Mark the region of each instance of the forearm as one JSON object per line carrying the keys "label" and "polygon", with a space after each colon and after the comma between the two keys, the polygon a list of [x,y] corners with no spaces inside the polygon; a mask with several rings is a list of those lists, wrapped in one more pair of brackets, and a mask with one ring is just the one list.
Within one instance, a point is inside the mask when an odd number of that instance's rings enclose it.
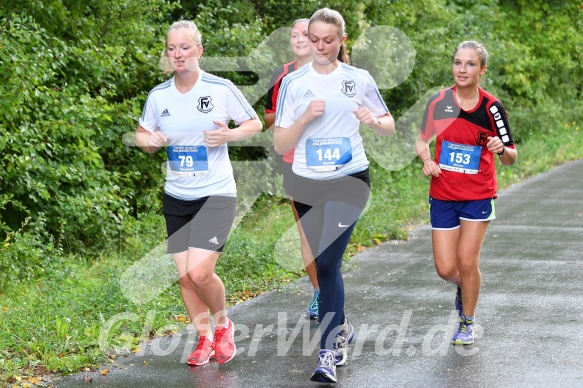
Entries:
{"label": "forearm", "polygon": [[424,140],[421,136],[417,137],[415,146],[416,148],[416,152],[421,161],[425,163],[427,160],[431,160],[432,159],[430,150],[428,142]]}
{"label": "forearm", "polygon": [[389,114],[382,115],[384,116],[375,117],[373,124],[375,134],[382,136],[392,135],[395,131],[395,122],[393,117]]}
{"label": "forearm", "polygon": [[517,157],[517,153],[516,149],[513,149],[508,147],[504,147],[503,152],[499,157],[500,161],[503,165],[509,166],[513,165],[516,161]]}
{"label": "forearm", "polygon": [[249,138],[262,131],[262,123],[257,116],[253,119],[242,122],[237,128],[230,129],[230,137],[229,141],[241,141]]}
{"label": "forearm", "polygon": [[142,150],[147,153],[153,153],[158,149],[155,147],[153,147],[148,144],[149,137],[153,134],[140,126],[138,128],[136,132],[136,136],[135,141],[137,146]]}
{"label": "forearm", "polygon": [[304,120],[301,115],[290,127],[285,128],[276,126],[274,130],[274,147],[275,151],[279,154],[283,154],[288,151],[295,147],[301,136],[304,132],[309,121]]}

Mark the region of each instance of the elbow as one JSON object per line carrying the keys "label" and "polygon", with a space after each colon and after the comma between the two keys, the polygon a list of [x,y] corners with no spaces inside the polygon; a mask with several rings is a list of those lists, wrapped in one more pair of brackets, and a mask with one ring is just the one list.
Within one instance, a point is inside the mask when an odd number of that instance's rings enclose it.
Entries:
{"label": "elbow", "polygon": [[274,149],[277,154],[282,155],[286,152],[278,143],[274,142]]}

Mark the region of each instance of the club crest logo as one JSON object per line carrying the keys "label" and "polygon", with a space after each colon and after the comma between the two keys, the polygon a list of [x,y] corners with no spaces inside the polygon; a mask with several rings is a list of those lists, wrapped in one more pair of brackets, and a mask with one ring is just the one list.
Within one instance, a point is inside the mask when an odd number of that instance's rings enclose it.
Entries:
{"label": "club crest logo", "polygon": [[198,101],[198,104],[197,108],[200,112],[205,113],[207,113],[213,110],[214,106],[212,103],[212,99],[209,95],[204,97],[200,97]]}
{"label": "club crest logo", "polygon": [[352,97],[356,95],[356,86],[354,82],[355,81],[342,81],[342,93],[349,97]]}

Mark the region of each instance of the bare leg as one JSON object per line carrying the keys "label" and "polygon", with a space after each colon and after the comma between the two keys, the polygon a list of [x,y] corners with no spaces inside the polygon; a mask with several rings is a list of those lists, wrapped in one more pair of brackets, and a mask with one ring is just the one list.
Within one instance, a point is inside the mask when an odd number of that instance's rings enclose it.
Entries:
{"label": "bare leg", "polygon": [[469,221],[461,220],[460,236],[458,246],[458,261],[457,265],[461,282],[463,306],[463,314],[466,316],[473,316],[477,305],[482,279],[479,267],[480,254],[489,222],[479,221]]}
{"label": "bare leg", "polygon": [[181,295],[184,304],[188,315],[200,336],[208,335],[213,332],[210,327],[209,310],[208,306],[199,298],[192,282],[188,276],[187,271],[187,264],[188,252],[186,251],[171,255],[175,262],[179,276],[179,283]]}
{"label": "bare leg", "polygon": [[434,260],[437,272],[440,277],[449,282],[455,283],[456,285],[461,286],[461,281],[458,269],[458,247],[460,236],[460,228],[448,230],[433,230],[432,233]]}
{"label": "bare leg", "polygon": [[293,198],[289,198],[292,200],[292,207],[297,226],[300,239],[300,250],[302,258],[304,265],[314,289],[318,289],[319,285],[318,281],[317,274],[316,264],[307,239],[301,224],[299,221],[299,217],[296,209],[293,203]]}
{"label": "bare leg", "polygon": [[201,301],[207,306],[213,316],[213,320],[216,326],[222,326],[227,323],[226,308],[226,300],[225,289],[222,281],[218,275],[214,272],[217,261],[221,253],[202,249],[189,248],[186,270],[198,298]]}

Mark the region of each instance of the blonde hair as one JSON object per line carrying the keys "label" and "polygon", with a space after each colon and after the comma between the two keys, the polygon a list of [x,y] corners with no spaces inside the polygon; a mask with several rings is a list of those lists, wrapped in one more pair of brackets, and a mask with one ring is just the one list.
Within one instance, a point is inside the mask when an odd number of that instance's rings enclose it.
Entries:
{"label": "blonde hair", "polygon": [[[190,20],[182,20],[174,22],[167,30],[167,36],[172,30],[177,30],[183,28],[187,30],[191,36],[192,40],[198,47],[202,47],[202,36],[198,28],[194,22]],[[168,59],[166,48],[162,51],[159,66],[162,71],[166,73],[172,73],[173,69]]]}
{"label": "blonde hair", "polygon": [[459,44],[456,49],[454,53],[454,57],[460,49],[470,48],[474,50],[478,56],[480,60],[480,66],[482,67],[487,66],[488,58],[489,56],[483,44],[472,40],[468,40],[470,41],[465,41]]}
{"label": "blonde hair", "polygon": [[[309,26],[314,22],[319,21],[335,25],[338,29],[338,33],[340,38],[346,36],[345,29],[345,22],[341,14],[337,11],[327,8],[322,8],[313,14],[309,21]],[[346,43],[343,43],[340,48],[337,58],[340,61],[344,63],[351,64],[350,58],[347,50]]]}

